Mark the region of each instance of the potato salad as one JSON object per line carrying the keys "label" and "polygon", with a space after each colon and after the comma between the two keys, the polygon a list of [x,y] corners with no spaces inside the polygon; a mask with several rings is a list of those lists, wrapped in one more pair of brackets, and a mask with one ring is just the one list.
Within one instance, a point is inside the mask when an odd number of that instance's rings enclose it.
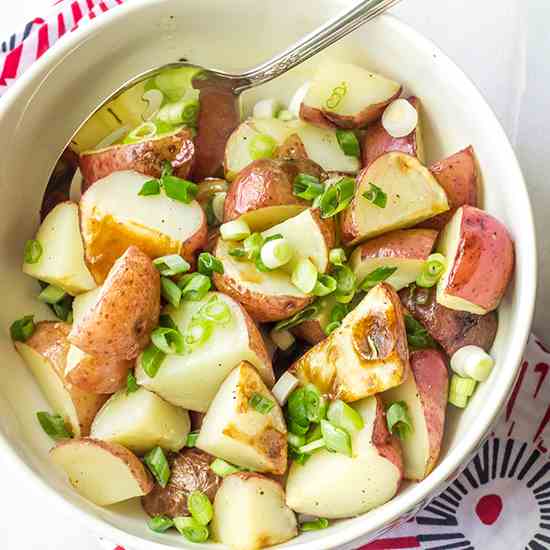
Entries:
{"label": "potato salad", "polygon": [[128,90],[100,110],[82,127],[63,156],[64,167],[72,177],[51,181],[45,193],[36,234],[25,243],[22,271],[36,280],[36,312],[23,311],[10,327],[14,346],[48,401],[50,410],[36,411],[36,422],[52,441],[50,457],[81,496],[102,507],[131,499],[141,501],[144,522],[160,537],[182,537],[190,543],[219,542],[235,550],[254,550],[288,541],[302,532],[326,529],[339,519],[359,516],[390,501],[407,482],[421,482],[438,466],[448,408],[464,409],[480,384],[499,375],[490,351],[498,329],[497,311],[514,272],[514,244],[505,226],[481,207],[482,190],[475,150],[471,145],[434,163],[422,143],[422,99],[408,94],[401,84],[358,65],[326,62],[298,89],[287,106],[275,98],[260,99],[244,118],[233,95],[208,85],[198,68],[169,68]]}

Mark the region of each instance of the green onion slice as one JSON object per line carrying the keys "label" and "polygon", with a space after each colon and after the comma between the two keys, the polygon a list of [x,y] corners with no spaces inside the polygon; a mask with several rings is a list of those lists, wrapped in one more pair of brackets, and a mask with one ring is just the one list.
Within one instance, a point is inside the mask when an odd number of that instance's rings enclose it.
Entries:
{"label": "green onion slice", "polygon": [[32,239],[26,241],[24,248],[24,262],[28,264],[34,264],[38,262],[42,256],[43,250],[41,243],[38,240]]}
{"label": "green onion slice", "polygon": [[335,267],[334,274],[337,283],[336,294],[337,301],[341,301],[340,299],[346,303],[352,299],[356,289],[357,280],[355,275],[351,269],[346,265]]}
{"label": "green onion slice", "polygon": [[359,413],[352,407],[341,400],[334,400],[329,406],[327,414],[327,419],[335,426],[343,429],[350,433],[352,433],[363,429],[364,423],[363,419]]}
{"label": "green onion slice", "polygon": [[329,527],[329,521],[325,518],[318,518],[318,520],[305,522],[300,525],[300,530],[303,532],[313,531],[325,529]]}
{"label": "green onion slice", "polygon": [[288,423],[288,428],[289,432],[298,435],[306,435],[310,429],[310,424],[307,420],[305,424],[303,424],[292,419]]}
{"label": "green onion slice", "polygon": [[158,195],[160,194],[160,181],[157,179],[151,179],[153,180],[146,181],[143,185],[137,195],[143,196],[147,196]]}
{"label": "green onion slice", "polygon": [[321,212],[321,217],[326,219],[334,216],[347,208],[353,198],[355,190],[355,182],[352,178],[345,176],[333,185],[328,186],[319,199],[319,208]]}
{"label": "green onion slice", "polygon": [[217,476],[224,477],[240,471],[242,469],[227,462],[222,459],[217,458],[210,464],[210,468]]}
{"label": "green onion slice", "polygon": [[392,434],[396,434],[400,439],[404,439],[413,432],[413,428],[412,421],[409,414],[407,405],[403,400],[398,402],[395,402],[389,405],[386,411],[386,418],[388,429]]}
{"label": "green onion slice", "polygon": [[50,304],[55,304],[59,302],[66,296],[66,292],[62,289],[54,285],[50,284],[40,292],[38,296],[38,300]]}
{"label": "green onion slice", "polygon": [[188,447],[195,447],[196,445],[197,440],[199,436],[200,432],[199,430],[196,430],[189,433],[187,437],[185,446]]}
{"label": "green onion slice", "polygon": [[421,272],[415,283],[420,287],[425,288],[432,287],[439,281],[446,269],[446,258],[441,254],[437,253],[429,256],[427,260],[424,264]]}
{"label": "green onion slice", "polygon": [[356,158],[360,157],[360,147],[359,142],[354,132],[349,130],[336,129],[336,136],[339,146],[346,156],[356,157]]}
{"label": "green onion slice", "polygon": [[476,381],[470,378],[462,377],[454,373],[451,378],[450,385],[450,393],[452,393],[469,397],[474,393],[477,383]]}
{"label": "green onion slice", "polygon": [[162,177],[162,186],[167,196],[172,199],[183,203],[188,204],[194,199],[198,192],[198,187],[196,183],[170,175]]}
{"label": "green onion slice", "polygon": [[251,233],[243,242],[243,246],[246,257],[250,260],[253,261],[260,257],[262,247],[264,243],[264,237],[259,233]]}
{"label": "green onion slice", "polygon": [[171,316],[167,314],[161,314],[159,317],[159,326],[176,330],[179,330],[176,324],[173,320]]}
{"label": "green onion slice", "polygon": [[155,377],[160,367],[166,356],[167,355],[155,346],[156,345],[151,344],[143,351],[140,357],[140,364],[145,373],[151,378]]}
{"label": "green onion slice", "polygon": [[232,319],[231,311],[227,303],[217,296],[213,296],[200,310],[199,314],[201,318],[221,325],[227,324]]}
{"label": "green onion slice", "polygon": [[332,111],[337,108],[347,93],[348,91],[348,85],[344,80],[332,90],[328,98],[325,103],[325,108],[330,111]]}
{"label": "green onion slice", "polygon": [[291,275],[291,281],[299,290],[305,294],[309,294],[312,293],[317,283],[318,277],[318,272],[316,267],[310,259],[304,258],[298,262]]}
{"label": "green onion slice", "polygon": [[321,429],[326,447],[328,451],[344,454],[350,457],[352,456],[351,438],[349,433],[342,429],[335,426],[326,420],[321,420]]}
{"label": "green onion slice", "polygon": [[338,329],[341,325],[341,321],[333,321],[329,323],[323,328],[324,333],[328,336],[333,332]]}
{"label": "green onion slice", "polygon": [[323,274],[319,274],[318,277],[317,282],[313,290],[313,294],[320,297],[325,296],[331,294],[336,290],[337,286],[337,282],[335,278],[329,275]]}
{"label": "green onion slice", "polygon": [[276,141],[270,136],[266,134],[259,134],[253,137],[248,147],[249,154],[253,160],[257,160],[265,158],[272,158],[278,145]]}
{"label": "green onion slice", "polygon": [[387,194],[380,188],[371,182],[368,184],[369,188],[361,195],[366,199],[374,205],[380,208],[385,208],[387,204]]}
{"label": "green onion slice", "polygon": [[375,286],[380,283],[387,279],[397,271],[398,267],[383,266],[376,269],[367,275],[360,284],[359,287],[366,292],[367,292]]}
{"label": "green onion slice", "polygon": [[315,302],[309,306],[298,312],[293,316],[287,319],[278,322],[275,326],[275,330],[279,331],[280,330],[288,329],[298,325],[307,320],[309,320],[319,313],[319,307],[320,307],[318,302]]}
{"label": "green onion slice", "polygon": [[316,451],[326,447],[325,441],[322,439],[318,439],[309,443],[298,448],[298,452],[301,453],[306,454],[310,454]]}
{"label": "green onion slice", "polygon": [[330,263],[336,266],[342,266],[347,262],[347,257],[344,248],[335,248],[330,251],[329,255],[329,259]]}
{"label": "green onion slice", "polygon": [[72,319],[73,315],[72,309],[73,301],[73,297],[67,294],[58,302],[53,304],[48,304],[58,318],[63,321],[70,323],[74,320]]}
{"label": "green onion slice", "polygon": [[293,184],[293,194],[296,196],[305,200],[311,201],[323,194],[324,186],[316,177],[303,173],[299,173],[295,178]]}
{"label": "green onion slice", "polygon": [[306,444],[306,438],[304,435],[300,435],[292,433],[289,432],[287,435],[288,443],[292,448],[293,446],[296,450]]}
{"label": "green onion slice", "polygon": [[54,440],[60,440],[74,437],[71,431],[67,426],[63,417],[58,414],[52,414],[48,412],[42,411],[36,413],[37,418],[44,432]]}
{"label": "green onion slice", "polygon": [[13,341],[19,341],[24,342],[30,338],[34,332],[35,328],[34,319],[34,315],[27,315],[20,319],[13,322],[10,327],[10,334]]}
{"label": "green onion slice", "polygon": [[211,287],[211,281],[209,277],[199,273],[185,274],[178,282],[178,286],[181,290],[181,296],[184,301],[199,301],[203,299],[209,291]]}
{"label": "green onion slice", "polygon": [[126,385],[126,395],[131,395],[129,394],[136,392],[139,388],[139,384],[138,386],[137,381],[133,371],[129,371],[127,376]]}
{"label": "green onion slice", "polygon": [[220,274],[224,274],[224,270],[222,262],[211,254],[207,252],[200,252],[198,259],[198,271],[199,273],[209,277],[215,272]]}
{"label": "green onion slice", "polygon": [[213,507],[207,495],[200,491],[193,491],[188,495],[187,502],[187,507],[192,517],[199,523],[205,527],[212,520],[213,514]]}
{"label": "green onion slice", "polygon": [[185,346],[191,351],[201,346],[211,337],[213,330],[211,322],[201,319],[195,319],[190,322],[187,327],[184,336]]}
{"label": "green onion slice", "polygon": [[184,341],[183,337],[179,331],[172,328],[162,327],[156,327],[151,334],[152,343],[160,350],[167,355],[174,354],[182,354],[184,350]]}
{"label": "green onion slice", "polygon": [[253,409],[262,414],[268,414],[272,410],[275,405],[274,401],[258,393],[253,393],[249,400],[249,404]]}
{"label": "green onion slice", "polygon": [[305,427],[305,431],[301,433],[302,430],[295,431],[294,429],[289,430],[298,435],[305,435],[309,429],[310,421],[308,417],[308,411],[306,407],[306,391],[304,387],[300,387],[293,391],[288,398],[287,405],[287,411],[290,421],[295,423],[301,427]]}
{"label": "green onion slice", "polygon": [[327,410],[327,401],[318,389],[314,384],[309,384],[302,389],[304,390],[303,397],[305,408],[305,412],[307,419],[311,422],[319,423],[326,416]]}
{"label": "green onion slice", "polygon": [[336,322],[340,323],[346,316],[349,313],[350,307],[346,304],[339,303],[334,305],[330,313],[330,322]]}
{"label": "green onion slice", "polygon": [[158,446],[147,453],[144,457],[144,461],[159,484],[164,488],[168,483],[171,474],[169,465],[163,450]]}
{"label": "green onion slice", "polygon": [[148,527],[153,531],[159,533],[163,533],[175,525],[172,519],[166,516],[153,516],[148,522]]}
{"label": "green onion slice", "polygon": [[162,295],[166,301],[174,307],[178,309],[182,296],[182,291],[177,284],[170,279],[166,277],[161,277],[161,289]]}
{"label": "green onion slice", "polygon": [[306,435],[305,438],[305,443],[310,443],[317,440],[322,439],[322,431],[320,425],[321,424],[314,424],[309,430]]}
{"label": "green onion slice", "polygon": [[153,260],[153,263],[162,276],[169,277],[189,271],[191,267],[187,261],[179,255],[175,254],[160,257]]}
{"label": "green onion slice", "polygon": [[436,343],[422,324],[409,314],[405,314],[404,318],[407,335],[408,344],[411,350],[419,349],[434,348],[436,347]]}
{"label": "green onion slice", "polygon": [[288,449],[288,455],[290,459],[297,463],[301,465],[304,465],[311,456],[310,454],[301,453],[297,450],[292,447]]}
{"label": "green onion slice", "polygon": [[207,541],[209,537],[209,532],[208,527],[200,524],[194,517],[182,516],[174,518],[174,524],[181,535],[191,542],[196,543],[202,543]]}

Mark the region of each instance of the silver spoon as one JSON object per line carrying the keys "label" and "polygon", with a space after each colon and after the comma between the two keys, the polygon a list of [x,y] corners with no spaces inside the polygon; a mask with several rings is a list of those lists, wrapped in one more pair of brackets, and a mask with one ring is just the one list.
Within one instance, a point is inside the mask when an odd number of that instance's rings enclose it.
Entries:
{"label": "silver spoon", "polygon": [[[401,0],[364,0],[347,9],[282,52],[260,65],[241,74],[233,74],[201,67],[201,79],[193,86],[201,90],[200,101],[202,107],[210,94],[217,105],[226,98],[237,117],[239,111],[237,107],[238,98],[242,92],[270,81],[281,75],[315,55],[364,24],[398,3]],[[164,65],[147,71],[128,81],[103,101],[82,123],[73,135],[57,162],[50,176],[42,203],[41,214],[42,219],[52,207],[62,200],[68,200],[72,181],[78,166],[76,156],[68,147],[75,136],[97,111],[137,84],[156,75],[169,68],[188,67],[196,66],[187,62],[179,62]],[[217,151],[210,148],[205,168],[199,176],[203,177],[216,168],[211,163],[221,162],[223,151]],[[226,140],[239,120],[231,120],[222,131]],[[217,143],[225,145],[225,141],[218,139]],[[220,134],[219,126],[213,130]],[[201,137],[208,143],[208,136]],[[199,126],[199,140],[201,131]],[[203,130],[208,132],[208,127]]]}

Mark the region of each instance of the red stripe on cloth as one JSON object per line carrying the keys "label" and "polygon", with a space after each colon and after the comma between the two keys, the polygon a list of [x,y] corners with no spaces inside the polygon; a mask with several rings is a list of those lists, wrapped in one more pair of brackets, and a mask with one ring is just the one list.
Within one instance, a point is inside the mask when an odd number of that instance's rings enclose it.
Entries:
{"label": "red stripe on cloth", "polygon": [[88,9],[92,11],[95,6],[95,4],[94,0],[86,0]]}
{"label": "red stripe on cloth", "polygon": [[36,59],[40,58],[50,47],[49,41],[48,24],[46,24],[39,28],[38,35],[38,42],[37,46]]}
{"label": "red stripe on cloth", "polygon": [[109,10],[108,6],[102,1],[100,1],[100,3],[98,5],[103,12],[105,12]]}
{"label": "red stripe on cloth", "polygon": [[528,365],[528,361],[524,361],[521,368],[517,381],[507,405],[506,409],[506,413],[505,420],[507,421],[510,419],[514,406],[525,376]]}
{"label": "red stripe on cloth", "polygon": [[66,30],[64,15],[61,11],[57,17],[57,28],[58,36],[59,38],[63,36],[65,34]]}
{"label": "red stripe on cloth", "polygon": [[5,58],[1,74],[0,75],[0,86],[6,86],[7,84],[6,79],[12,79],[16,78],[21,59],[21,56],[23,48],[23,43],[22,43],[11,51]]}
{"label": "red stripe on cloth", "polygon": [[76,27],[83,16],[80,6],[78,2],[73,2],[71,5],[71,10],[73,17],[73,26]]}
{"label": "red stripe on cloth", "polygon": [[88,13],[88,18],[89,16],[90,20],[94,19],[96,16],[94,11],[92,10],[91,9]]}
{"label": "red stripe on cloth", "polygon": [[114,548],[114,550],[126,550],[121,546],[116,546],[118,547]]}
{"label": "red stripe on cloth", "polygon": [[412,536],[410,537],[388,538],[379,540],[361,547],[359,550],[397,550],[401,549],[403,550],[413,548],[420,548],[420,544],[417,538]]}

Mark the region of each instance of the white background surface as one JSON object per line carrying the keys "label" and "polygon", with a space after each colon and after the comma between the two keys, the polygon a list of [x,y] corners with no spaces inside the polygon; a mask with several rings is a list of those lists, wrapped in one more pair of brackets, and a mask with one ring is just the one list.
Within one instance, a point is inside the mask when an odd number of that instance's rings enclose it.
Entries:
{"label": "white background surface", "polygon": [[[400,16],[437,43],[476,83],[494,109],[516,147],[528,184],[537,222],[539,257],[539,294],[534,331],[544,340],[550,341],[550,248],[544,240],[550,233],[550,96],[548,90],[550,83],[550,34],[547,29],[550,18],[550,1],[541,0],[405,0],[396,11]],[[77,525],[73,525],[57,511],[41,507],[40,495],[14,473],[3,468],[0,455],[0,486],[3,494],[0,500],[0,550],[99,550],[97,539]],[[49,0],[0,0],[0,39],[5,39],[28,20],[44,13],[53,1]]]}

